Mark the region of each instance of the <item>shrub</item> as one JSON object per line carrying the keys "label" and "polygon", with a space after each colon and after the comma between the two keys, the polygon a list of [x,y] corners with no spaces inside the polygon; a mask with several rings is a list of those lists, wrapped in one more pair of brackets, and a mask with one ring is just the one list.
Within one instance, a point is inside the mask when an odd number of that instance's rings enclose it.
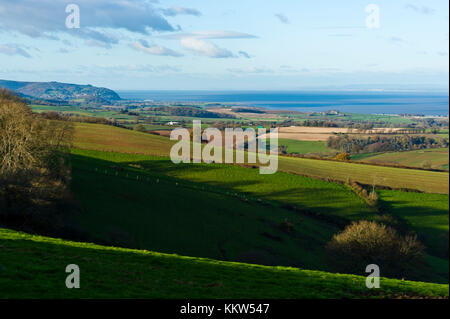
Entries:
{"label": "shrub", "polygon": [[370,264],[375,264],[379,266],[383,276],[404,277],[410,269],[411,265],[422,261],[424,254],[424,246],[418,241],[416,236],[410,236],[402,237],[392,228],[385,225],[367,221],[360,221],[353,223],[340,233],[334,236],[327,246],[327,250],[332,261],[337,270],[347,273],[364,273],[366,266]]}
{"label": "shrub", "polygon": [[432,163],[429,161],[427,161],[423,163],[422,167],[425,169],[431,169],[432,167]]}
{"label": "shrub", "polygon": [[287,233],[294,232],[295,230],[294,224],[292,222],[287,219],[286,219],[280,223],[280,229]]}
{"label": "shrub", "polygon": [[336,160],[343,161],[349,161],[351,158],[349,154],[345,152],[338,154],[335,158]]}
{"label": "shrub", "polygon": [[144,125],[140,124],[139,124],[135,126],[134,125],[134,130],[140,132],[146,132],[146,129]]}

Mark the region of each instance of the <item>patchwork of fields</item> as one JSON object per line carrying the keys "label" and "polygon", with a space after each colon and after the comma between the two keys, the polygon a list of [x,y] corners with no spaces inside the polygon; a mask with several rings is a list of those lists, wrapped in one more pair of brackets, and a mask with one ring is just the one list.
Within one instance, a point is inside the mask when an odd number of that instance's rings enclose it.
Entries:
{"label": "patchwork of fields", "polygon": [[[413,189],[426,192],[449,194],[449,174],[444,172],[436,172],[366,165],[350,163],[295,158],[279,157],[279,169],[286,172],[318,178],[334,180],[345,182],[349,179],[368,185],[376,184],[382,186],[400,189]],[[86,124],[76,124],[76,129],[74,146],[83,149],[161,156],[168,156],[173,142],[166,138],[158,136],[126,130],[110,126]]]}

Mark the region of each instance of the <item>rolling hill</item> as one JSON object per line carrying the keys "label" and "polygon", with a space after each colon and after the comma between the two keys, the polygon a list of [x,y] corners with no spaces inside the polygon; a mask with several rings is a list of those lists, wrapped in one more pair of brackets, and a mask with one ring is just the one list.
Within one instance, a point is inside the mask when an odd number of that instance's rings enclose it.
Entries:
{"label": "rolling hill", "polygon": [[426,167],[438,169],[449,169],[449,148],[438,148],[436,149],[429,149],[400,152],[392,152],[373,154],[359,154],[351,157],[353,160],[368,163],[376,163],[407,166],[412,167],[417,167],[421,168]]}
{"label": "rolling hill", "polygon": [[26,97],[48,100],[65,101],[77,100],[90,101],[92,100],[109,102],[120,100],[120,96],[112,90],[104,88],[95,87],[91,85],[82,85],[53,82],[23,82],[0,80],[0,88],[5,88]]}
{"label": "rolling hill", "polygon": [[[367,290],[364,277],[282,267],[270,267],[239,263],[223,262],[209,259],[184,257],[139,250],[117,248],[30,235],[0,228],[0,297],[5,298],[81,298],[189,298],[193,299],[202,298],[290,298],[448,298],[450,292],[447,285],[405,281],[380,278],[380,289]],[[65,269],[68,264],[77,264],[80,268],[80,289],[67,289],[64,284],[66,276]]]}

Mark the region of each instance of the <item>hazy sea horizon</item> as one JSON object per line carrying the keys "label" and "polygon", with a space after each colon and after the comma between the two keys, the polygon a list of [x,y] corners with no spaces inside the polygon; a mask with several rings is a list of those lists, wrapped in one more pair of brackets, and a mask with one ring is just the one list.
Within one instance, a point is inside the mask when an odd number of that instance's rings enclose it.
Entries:
{"label": "hazy sea horizon", "polygon": [[449,115],[449,92],[407,92],[353,91],[326,92],[316,91],[160,91],[116,90],[123,99],[138,100],[151,100],[158,102],[227,103],[274,109],[292,110],[304,112],[312,111],[317,112],[329,110],[338,110],[342,112],[369,114],[404,114]]}

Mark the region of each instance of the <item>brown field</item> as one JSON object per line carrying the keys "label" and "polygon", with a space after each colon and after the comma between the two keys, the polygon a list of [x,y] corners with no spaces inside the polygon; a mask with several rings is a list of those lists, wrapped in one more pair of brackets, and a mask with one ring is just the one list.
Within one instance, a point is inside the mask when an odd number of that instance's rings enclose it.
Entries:
{"label": "brown field", "polygon": [[93,150],[116,152],[163,156],[167,156],[170,152],[171,146],[174,144],[168,138],[110,126],[97,124],[75,123],[74,147],[82,149]]}
{"label": "brown field", "polygon": [[171,133],[171,131],[169,130],[158,130],[154,131],[151,131],[158,134],[161,136],[170,137]]}

